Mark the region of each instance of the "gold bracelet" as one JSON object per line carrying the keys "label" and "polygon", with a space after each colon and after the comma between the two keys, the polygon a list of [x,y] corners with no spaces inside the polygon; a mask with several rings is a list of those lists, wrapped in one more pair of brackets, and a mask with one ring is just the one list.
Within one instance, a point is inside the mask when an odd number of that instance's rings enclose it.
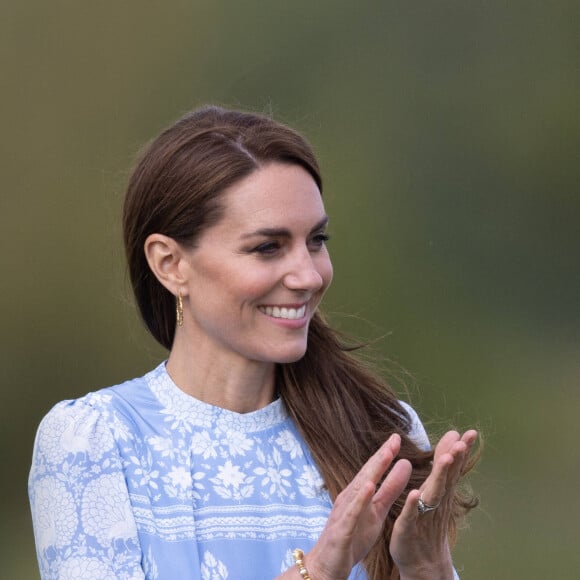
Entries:
{"label": "gold bracelet", "polygon": [[300,549],[293,549],[293,556],[300,575],[303,580],[311,580],[308,572],[304,564],[304,552]]}

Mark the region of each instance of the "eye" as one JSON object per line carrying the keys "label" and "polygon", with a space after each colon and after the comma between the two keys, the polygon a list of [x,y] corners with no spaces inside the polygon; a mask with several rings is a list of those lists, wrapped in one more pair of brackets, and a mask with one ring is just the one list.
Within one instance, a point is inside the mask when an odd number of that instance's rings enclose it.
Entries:
{"label": "eye", "polygon": [[330,238],[328,234],[324,233],[321,233],[314,235],[311,240],[311,245],[315,248],[319,249],[323,247]]}
{"label": "eye", "polygon": [[257,254],[266,256],[275,254],[280,248],[280,243],[276,241],[266,242],[261,244],[253,249],[252,252]]}

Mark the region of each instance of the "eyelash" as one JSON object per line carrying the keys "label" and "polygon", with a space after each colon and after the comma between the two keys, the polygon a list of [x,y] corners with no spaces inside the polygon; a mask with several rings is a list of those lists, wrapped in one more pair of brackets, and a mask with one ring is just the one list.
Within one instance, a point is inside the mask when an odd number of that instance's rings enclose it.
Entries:
{"label": "eyelash", "polygon": [[325,244],[325,243],[329,241],[330,237],[328,234],[318,234],[314,236],[314,242],[321,246]]}
{"label": "eyelash", "polygon": [[[272,241],[261,244],[252,250],[252,253],[256,253],[263,256],[267,256],[275,254],[279,250],[281,246],[279,242]],[[331,237],[327,234],[316,234],[312,239],[315,245],[315,250],[320,250]]]}

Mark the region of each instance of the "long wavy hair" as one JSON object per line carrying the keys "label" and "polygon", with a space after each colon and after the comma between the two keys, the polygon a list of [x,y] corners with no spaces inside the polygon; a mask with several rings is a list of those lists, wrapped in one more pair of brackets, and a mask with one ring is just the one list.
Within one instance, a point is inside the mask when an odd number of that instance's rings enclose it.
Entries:
{"label": "long wavy hair", "polygon": [[[162,233],[181,243],[194,244],[201,233],[219,220],[222,214],[221,196],[225,189],[266,164],[273,162],[297,164],[310,173],[322,194],[322,181],[318,164],[310,146],[299,133],[265,115],[236,111],[210,106],[190,113],[165,130],[143,150],[129,181],[124,204],[123,221],[124,240],[130,278],[141,316],[154,338],[167,349],[171,349],[175,331],[175,297],[161,285],[149,268],[144,251],[145,240],[151,233]],[[402,439],[401,457],[411,461],[413,469],[407,488],[392,508],[380,539],[365,558],[364,565],[371,580],[397,579],[399,575],[389,553],[389,544],[394,522],[400,513],[408,491],[419,488],[430,472],[434,452],[421,450],[410,438],[411,420],[388,384],[352,353],[353,349],[317,312],[310,322],[306,355],[297,362],[278,365],[276,372],[277,388],[290,415],[301,432],[318,466],[333,501],[350,482],[363,465],[391,434],[398,433]],[[474,498],[457,492],[454,499],[449,534],[453,542],[458,520],[477,503]]]}

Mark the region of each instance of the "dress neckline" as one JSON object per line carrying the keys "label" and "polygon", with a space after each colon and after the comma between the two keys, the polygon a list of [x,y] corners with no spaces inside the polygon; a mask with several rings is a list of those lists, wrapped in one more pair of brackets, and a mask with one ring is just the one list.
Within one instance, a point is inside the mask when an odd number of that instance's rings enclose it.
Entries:
{"label": "dress neckline", "polygon": [[218,427],[222,429],[243,431],[247,433],[261,431],[275,426],[285,421],[288,415],[282,400],[278,398],[263,408],[247,413],[239,413],[204,402],[186,393],[177,386],[171,378],[166,369],[166,360],[144,377],[151,391],[162,407],[161,413],[167,415],[167,420],[174,420],[181,424],[189,431],[192,426],[209,428]]}

